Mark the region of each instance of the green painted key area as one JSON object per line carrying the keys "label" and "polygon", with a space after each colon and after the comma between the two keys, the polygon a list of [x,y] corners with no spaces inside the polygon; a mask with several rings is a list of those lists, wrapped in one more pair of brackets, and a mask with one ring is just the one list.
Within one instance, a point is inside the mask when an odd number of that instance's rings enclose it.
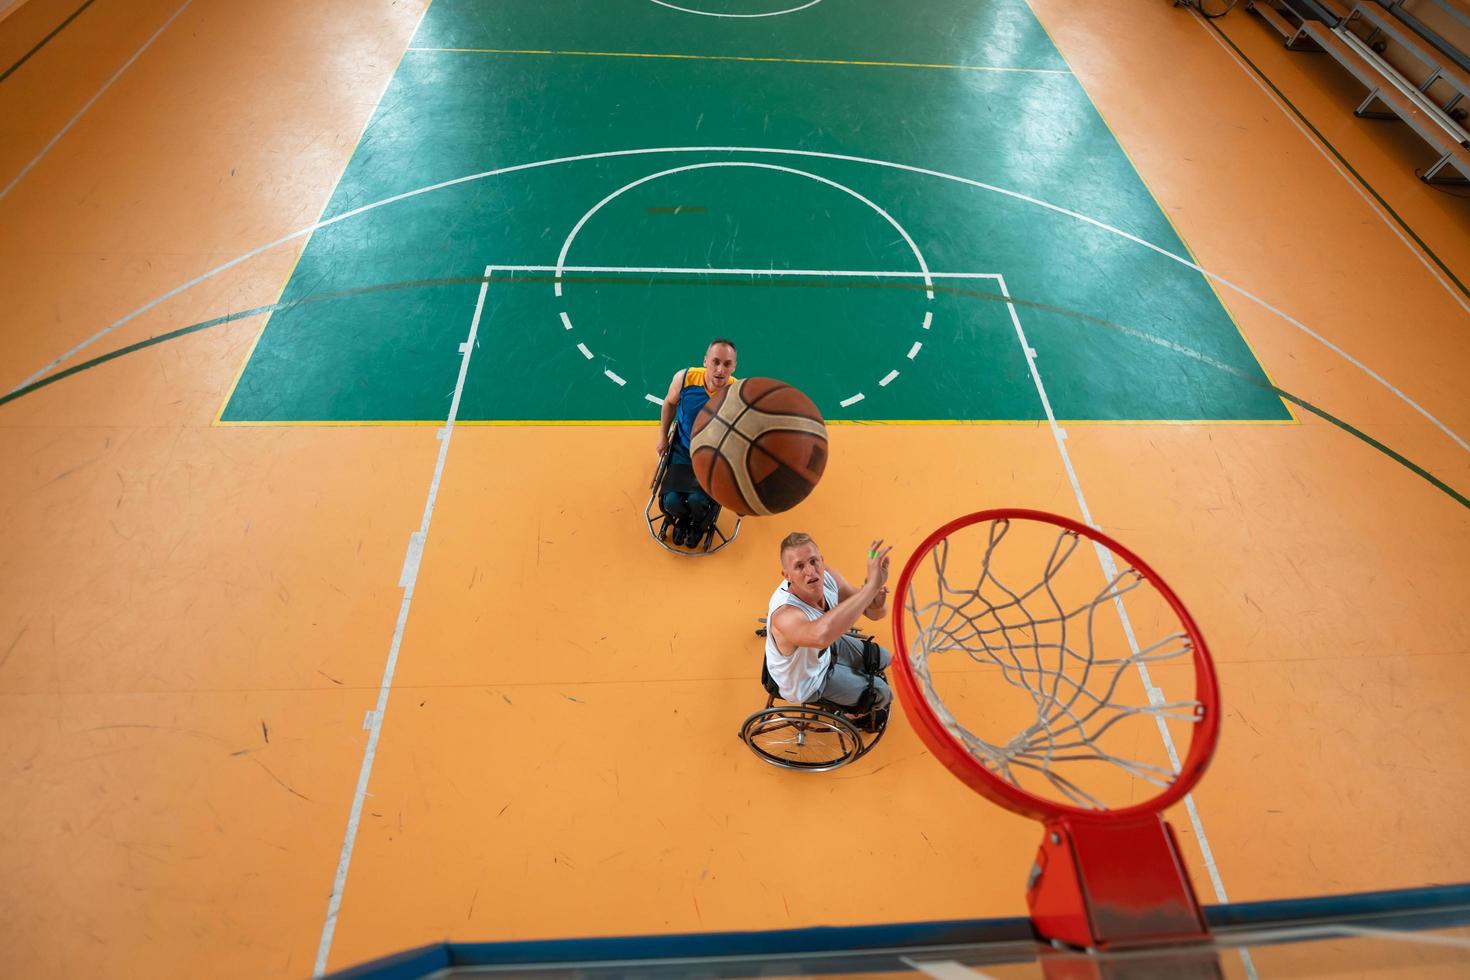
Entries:
{"label": "green painted key area", "polygon": [[[709,337],[730,336],[740,344],[740,374],[777,376],[807,390],[830,420],[1033,420],[1045,417],[1020,339],[1023,332],[1057,417],[1081,420],[1282,420],[1290,417],[1202,275],[1077,214],[1185,257],[1188,253],[1026,5],[1010,0],[827,0],[787,15],[737,18],[694,15],[644,0],[434,0],[323,217],[465,177],[317,230],[286,287],[283,301],[342,294],[275,313],[221,416],[224,422],[439,421],[447,416],[483,273],[492,271],[459,419],[469,421],[653,421],[672,372],[699,360]],[[798,5],[789,0],[693,0],[679,5],[720,13],[761,13]]]}

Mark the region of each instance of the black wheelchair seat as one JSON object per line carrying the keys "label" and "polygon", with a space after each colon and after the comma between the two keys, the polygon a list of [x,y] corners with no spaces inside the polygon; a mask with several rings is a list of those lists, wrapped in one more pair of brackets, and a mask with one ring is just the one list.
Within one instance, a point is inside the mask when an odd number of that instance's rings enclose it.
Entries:
{"label": "black wheelchair seat", "polygon": [[713,501],[704,517],[693,528],[683,525],[689,539],[681,541],[678,533],[671,535],[679,526],[679,520],[665,508],[663,496],[670,492],[689,494],[702,489],[689,462],[674,462],[673,442],[676,437],[675,427],[671,425],[669,445],[661,457],[652,481],[650,498],[645,510],[645,519],[651,535],[664,549],[674,554],[687,557],[713,554],[729,544],[739,534],[740,522],[738,515],[727,533],[721,525],[722,509],[718,503]]}
{"label": "black wheelchair seat", "polygon": [[773,698],[780,696],[779,687],[770,674],[764,656],[761,657],[761,684],[765,691]]}
{"label": "black wheelchair seat", "polygon": [[[656,489],[660,495],[668,492],[691,493],[701,489],[693,470],[692,465],[688,463],[670,461],[661,486]],[[719,506],[716,502],[714,506],[717,514]]]}
{"label": "black wheelchair seat", "polygon": [[[853,720],[865,720],[872,712],[870,696],[871,690],[865,693],[866,704],[861,701],[855,705],[844,705],[835,701],[819,698],[803,702],[804,706],[812,707],[829,713],[841,715]],[[761,685],[770,698],[768,706],[778,699],[784,700],[777,683],[769,672],[764,655],[761,656]],[[874,675],[880,678],[885,677],[880,670]]]}

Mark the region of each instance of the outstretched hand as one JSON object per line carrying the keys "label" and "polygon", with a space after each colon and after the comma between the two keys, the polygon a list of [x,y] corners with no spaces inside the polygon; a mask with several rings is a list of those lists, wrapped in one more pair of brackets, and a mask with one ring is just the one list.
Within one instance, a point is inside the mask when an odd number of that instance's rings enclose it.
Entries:
{"label": "outstretched hand", "polygon": [[885,586],[888,578],[890,561],[889,555],[892,545],[884,546],[883,539],[876,539],[871,543],[868,555],[866,583],[875,585],[881,588]]}

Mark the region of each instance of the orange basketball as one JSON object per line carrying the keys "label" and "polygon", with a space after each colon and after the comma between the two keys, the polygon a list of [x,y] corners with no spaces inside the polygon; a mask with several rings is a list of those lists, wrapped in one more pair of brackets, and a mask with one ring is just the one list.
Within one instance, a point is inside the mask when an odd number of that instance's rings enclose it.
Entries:
{"label": "orange basketball", "polygon": [[823,418],[813,402],[799,390],[783,382],[767,378],[750,378],[732,381],[703,407],[694,424],[691,451],[692,466],[699,483],[716,502],[743,515],[770,515],[788,510],[806,498],[821,478],[827,461],[828,445]]}

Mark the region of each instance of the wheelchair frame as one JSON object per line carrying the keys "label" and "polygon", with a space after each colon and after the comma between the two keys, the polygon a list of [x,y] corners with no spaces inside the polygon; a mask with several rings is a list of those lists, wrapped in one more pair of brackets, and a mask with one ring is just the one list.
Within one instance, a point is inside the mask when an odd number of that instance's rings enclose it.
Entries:
{"label": "wheelchair frame", "polygon": [[693,548],[675,546],[668,539],[675,519],[663,509],[661,498],[661,488],[668,470],[673,447],[673,438],[677,422],[670,425],[668,446],[660,458],[653,477],[649,499],[645,511],[645,518],[650,534],[657,543],[670,553],[682,557],[702,557],[715,554],[735,540],[739,532],[742,518],[737,516],[733,527],[727,536],[719,521],[725,509],[717,503],[697,546]]}
{"label": "wheelchair frame", "polygon": [[[795,704],[781,699],[766,669],[762,653],[762,682],[768,693],[766,706],[747,717],[737,735],[762,760],[779,768],[810,772],[832,771],[862,758],[878,744],[886,730],[891,708],[885,709],[880,724],[873,730],[861,725],[874,717],[877,709],[855,714],[850,707],[824,700]],[[823,739],[837,743],[829,751],[814,753],[815,757],[799,758],[797,754],[808,748],[808,743],[818,744]],[[865,634],[854,628],[847,631],[850,636],[866,638]],[[768,631],[764,625],[755,631],[756,636],[764,638]]]}

